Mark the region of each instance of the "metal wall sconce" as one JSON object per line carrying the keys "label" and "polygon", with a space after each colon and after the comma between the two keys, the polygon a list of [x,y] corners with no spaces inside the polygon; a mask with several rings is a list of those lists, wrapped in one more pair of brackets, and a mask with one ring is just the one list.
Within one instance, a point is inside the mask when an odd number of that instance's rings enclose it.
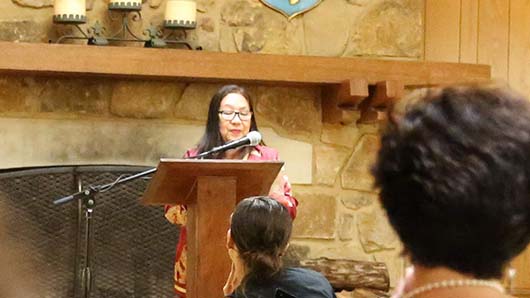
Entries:
{"label": "metal wall sconce", "polygon": [[[85,31],[79,25],[87,23],[85,0],[55,0],[53,22],[57,24],[63,24],[74,25],[77,30],[81,35],[64,35],[57,39],[56,43],[61,43],[67,40],[87,40],[88,45],[107,45],[112,42],[143,42],[145,47],[154,47],[159,48],[168,47],[168,45],[181,45],[185,46],[189,49],[196,49],[200,51],[201,47],[194,47],[187,39],[185,30],[194,29],[196,26],[196,4],[195,0],[167,0],[163,28],[151,26],[142,33],[149,38],[144,38],[140,37],[133,32],[130,27],[130,22],[142,22],[141,12],[142,0],[109,0],[108,8],[109,12],[109,17],[113,21],[121,18],[121,28],[116,32],[109,35],[106,34],[106,29],[97,21]],[[181,29],[185,36],[179,37],[174,32]],[[167,30],[168,33],[164,35]]]}

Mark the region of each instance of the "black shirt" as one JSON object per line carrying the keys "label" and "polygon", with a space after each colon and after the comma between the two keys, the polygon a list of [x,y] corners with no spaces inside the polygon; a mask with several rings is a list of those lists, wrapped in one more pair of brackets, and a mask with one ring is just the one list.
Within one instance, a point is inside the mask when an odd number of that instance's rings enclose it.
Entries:
{"label": "black shirt", "polygon": [[244,295],[239,287],[234,293],[227,296],[233,298],[336,298],[335,294],[327,279],[319,273],[311,270],[300,268],[285,268],[270,280],[264,281],[248,281],[245,287]]}

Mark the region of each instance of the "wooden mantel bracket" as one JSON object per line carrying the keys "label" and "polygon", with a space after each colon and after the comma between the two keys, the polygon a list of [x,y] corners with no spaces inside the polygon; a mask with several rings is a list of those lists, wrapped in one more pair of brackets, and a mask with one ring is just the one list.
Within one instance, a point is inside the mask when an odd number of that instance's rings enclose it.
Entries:
{"label": "wooden mantel bracket", "polygon": [[[359,78],[344,81],[339,84],[325,86],[322,90],[322,122],[332,124],[341,124],[346,125],[351,123],[358,118],[357,123],[368,124],[375,123],[386,119],[386,113],[387,109],[403,96],[405,88],[403,82],[396,80],[389,80],[377,82],[374,84],[369,84],[367,80]],[[360,111],[360,119],[358,116]]]}
{"label": "wooden mantel bracket", "polygon": [[364,79],[349,79],[351,80],[346,80],[339,84],[324,86],[322,89],[322,120],[324,123],[337,124],[339,123],[344,125],[352,123],[355,119],[355,111],[358,107],[359,103],[369,96],[369,87],[368,82]]}
{"label": "wooden mantel bracket", "polygon": [[402,98],[405,90],[404,85],[401,81],[391,80],[379,82],[369,88],[370,92],[370,96],[359,104],[360,116],[357,122],[361,124],[370,124],[386,120],[388,108],[394,104],[398,100]]}

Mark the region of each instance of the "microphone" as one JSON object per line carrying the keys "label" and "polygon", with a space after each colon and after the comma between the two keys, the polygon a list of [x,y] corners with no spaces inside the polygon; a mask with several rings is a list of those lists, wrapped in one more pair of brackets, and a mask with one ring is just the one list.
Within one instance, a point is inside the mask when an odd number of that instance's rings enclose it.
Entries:
{"label": "microphone", "polygon": [[251,131],[245,136],[239,139],[231,141],[220,146],[215,147],[208,151],[189,158],[200,158],[216,153],[221,152],[240,147],[245,146],[255,146],[259,144],[261,140],[261,134],[257,131]]}

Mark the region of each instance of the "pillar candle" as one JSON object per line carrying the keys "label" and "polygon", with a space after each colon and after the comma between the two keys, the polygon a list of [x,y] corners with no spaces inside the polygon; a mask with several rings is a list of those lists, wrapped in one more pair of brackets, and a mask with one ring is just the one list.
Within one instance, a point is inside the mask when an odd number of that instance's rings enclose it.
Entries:
{"label": "pillar candle", "polygon": [[168,0],[166,4],[165,18],[165,27],[191,28],[195,28],[196,22],[196,2],[193,0]]}
{"label": "pillar candle", "polygon": [[80,22],[84,22],[86,19],[86,4],[85,0],[55,0],[54,5],[54,20],[58,21],[62,21],[69,22],[67,21]]}

